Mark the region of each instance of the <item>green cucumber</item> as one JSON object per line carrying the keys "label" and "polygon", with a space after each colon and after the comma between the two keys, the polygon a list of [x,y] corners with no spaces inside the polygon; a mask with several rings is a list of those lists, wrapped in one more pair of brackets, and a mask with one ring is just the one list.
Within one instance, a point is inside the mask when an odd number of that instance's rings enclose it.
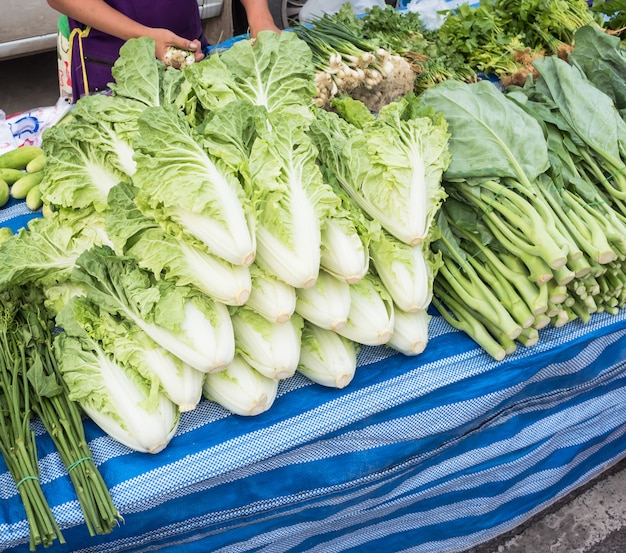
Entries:
{"label": "green cucumber", "polygon": [[32,145],[25,145],[18,148],[0,154],[0,168],[25,169],[29,162],[36,157],[43,154],[42,148]]}
{"label": "green cucumber", "polygon": [[33,158],[27,165],[25,170],[29,173],[34,173],[43,170],[45,166],[46,162],[46,157],[43,153]]}
{"label": "green cucumber", "polygon": [[4,180],[7,184],[11,185],[25,175],[24,171],[22,170],[10,168],[0,168],[0,179]]}
{"label": "green cucumber", "polygon": [[41,189],[39,183],[30,189],[27,194],[25,200],[26,205],[31,211],[35,211],[41,208],[43,204],[42,198],[42,194]]}
{"label": "green cucumber", "polygon": [[1,207],[7,204],[9,200],[9,184],[5,181],[1,179],[0,180],[0,207]]}
{"label": "green cucumber", "polygon": [[16,199],[25,199],[29,191],[43,180],[43,170],[36,173],[28,173],[13,184],[11,188],[11,196]]}

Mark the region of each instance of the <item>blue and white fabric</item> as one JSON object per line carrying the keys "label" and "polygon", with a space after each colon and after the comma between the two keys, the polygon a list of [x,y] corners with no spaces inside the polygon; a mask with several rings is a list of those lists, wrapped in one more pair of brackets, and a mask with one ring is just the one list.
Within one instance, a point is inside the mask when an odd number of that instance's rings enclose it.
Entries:
{"label": "blue and white fabric", "polygon": [[[85,422],[90,448],[124,521],[108,535],[89,537],[70,480],[44,428],[36,426],[43,489],[67,542],[45,549],[50,552],[103,553],[123,552],[220,553],[382,552],[431,553],[463,551],[514,527],[594,477],[626,455],[626,311],[616,315],[596,314],[587,324],[577,323],[542,330],[540,343],[496,362],[435,314],[431,324],[430,341],[424,353],[410,358],[383,348],[363,347],[354,381],[344,390],[327,389],[297,375],[281,383],[277,400],[270,410],[256,417],[239,417],[204,399],[196,410],[183,414],[179,431],[165,450],[155,455],[136,453],[112,440],[90,421]],[[0,460],[0,552],[28,552],[28,525],[14,481]]]}

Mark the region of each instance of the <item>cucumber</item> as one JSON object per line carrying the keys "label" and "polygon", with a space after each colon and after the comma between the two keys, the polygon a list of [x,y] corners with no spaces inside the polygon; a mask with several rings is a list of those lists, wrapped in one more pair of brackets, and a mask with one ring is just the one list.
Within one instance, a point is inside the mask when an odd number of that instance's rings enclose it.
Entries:
{"label": "cucumber", "polygon": [[34,173],[43,170],[45,166],[46,162],[46,157],[43,153],[33,158],[27,165],[25,170],[29,173]]}
{"label": "cucumber", "polygon": [[11,150],[0,155],[0,168],[25,169],[29,162],[36,157],[43,154],[42,148],[32,145],[25,145],[15,149]]}
{"label": "cucumber", "polygon": [[43,179],[44,174],[42,170],[36,173],[28,173],[13,184],[11,188],[11,196],[16,199],[25,199],[30,189],[39,184]]}
{"label": "cucumber", "polygon": [[25,200],[26,205],[31,211],[35,211],[41,208],[43,204],[42,197],[42,193],[39,184],[37,184],[30,189],[27,194]]}
{"label": "cucumber", "polygon": [[5,181],[1,179],[0,180],[0,207],[1,207],[7,204],[9,200],[9,184]]}
{"label": "cucumber", "polygon": [[25,175],[24,171],[22,170],[10,168],[0,168],[0,179],[4,180],[7,184],[11,185]]}

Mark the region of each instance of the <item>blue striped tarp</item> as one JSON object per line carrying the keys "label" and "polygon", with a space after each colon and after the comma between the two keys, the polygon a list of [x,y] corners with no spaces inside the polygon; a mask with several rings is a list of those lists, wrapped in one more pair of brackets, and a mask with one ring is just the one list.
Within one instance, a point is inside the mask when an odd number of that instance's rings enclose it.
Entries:
{"label": "blue striped tarp", "polygon": [[[113,441],[87,420],[86,427],[92,451],[125,522],[107,536],[88,537],[69,481],[52,444],[38,428],[43,487],[68,542],[46,551],[96,553],[124,551],[217,552],[440,552],[462,551],[514,527],[624,457],[626,416],[626,313],[595,315],[589,323],[542,330],[540,343],[496,363],[436,315],[432,321],[430,343],[423,354],[409,358],[382,348],[363,347],[356,376],[346,390],[327,389],[298,376],[282,382],[273,408],[252,419],[234,415],[206,400],[195,410],[184,414],[178,433],[166,449],[157,455],[135,453]],[[0,478],[0,551],[27,551],[27,524],[15,486],[4,468]]]}

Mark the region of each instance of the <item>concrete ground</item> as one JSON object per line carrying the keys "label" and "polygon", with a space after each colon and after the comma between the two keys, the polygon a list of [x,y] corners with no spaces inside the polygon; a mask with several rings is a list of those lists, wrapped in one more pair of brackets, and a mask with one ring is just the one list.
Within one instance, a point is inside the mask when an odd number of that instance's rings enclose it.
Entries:
{"label": "concrete ground", "polygon": [[626,463],[626,459],[606,471],[596,479],[576,490],[512,531],[478,547],[471,549],[465,553],[626,553],[626,545]]}
{"label": "concrete ground", "polygon": [[[626,458],[596,479],[572,493],[541,513],[512,531],[465,553],[626,553]],[[22,59],[0,62],[0,109],[9,115],[34,108],[54,105],[59,97],[55,51]]]}

